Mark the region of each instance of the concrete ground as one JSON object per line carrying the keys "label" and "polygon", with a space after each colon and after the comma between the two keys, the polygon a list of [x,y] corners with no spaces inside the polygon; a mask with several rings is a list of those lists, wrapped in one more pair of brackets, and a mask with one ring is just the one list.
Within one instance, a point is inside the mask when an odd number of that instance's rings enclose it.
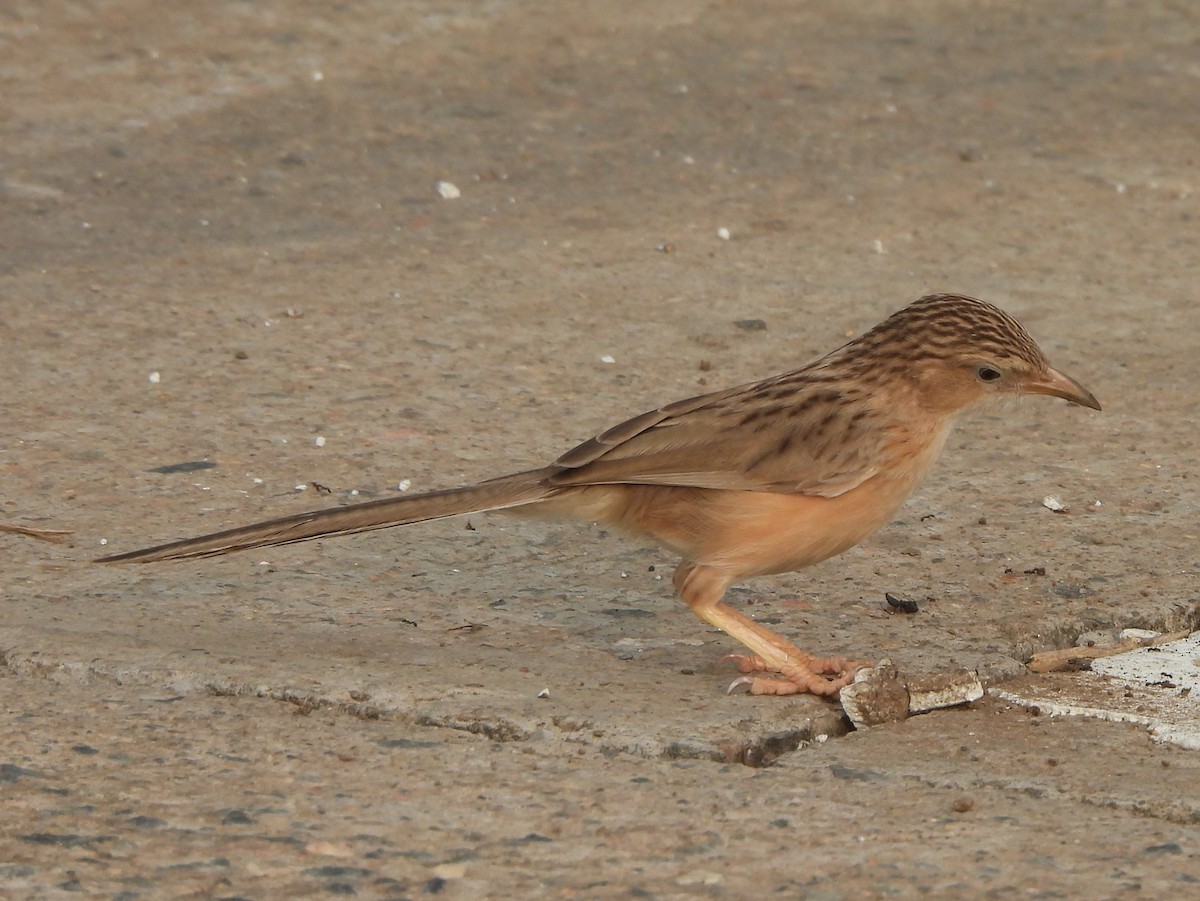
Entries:
{"label": "concrete ground", "polygon": [[[0,230],[1,524],[75,530],[69,545],[0,533],[6,558],[0,605],[0,897],[133,899],[362,897],[953,898],[1187,897],[1200,891],[1200,758],[1127,725],[1047,717],[996,699],[855,733],[828,701],[727,696],[716,658],[736,648],[671,597],[669,555],[594,527],[480,516],[207,561],[123,568],[90,566],[92,556],[321,506],[463,483],[543,463],[614,422],[659,403],[797,367],[928,290],[975,293],[1015,313],[1058,364],[1098,394],[1103,414],[1033,398],[970,418],[897,520],[861,547],[802,573],[757,580],[730,593],[737,606],[816,651],[892,659],[910,674],[973,668],[1006,691],[1055,682],[1024,673],[1029,654],[1126,626],[1178,630],[1200,626],[1196,579],[1198,323],[1200,14],[1186,4],[1053,2],[670,3],[116,2],[48,5],[20,0],[0,11]],[[891,613],[885,591],[919,601],[917,615]]]}

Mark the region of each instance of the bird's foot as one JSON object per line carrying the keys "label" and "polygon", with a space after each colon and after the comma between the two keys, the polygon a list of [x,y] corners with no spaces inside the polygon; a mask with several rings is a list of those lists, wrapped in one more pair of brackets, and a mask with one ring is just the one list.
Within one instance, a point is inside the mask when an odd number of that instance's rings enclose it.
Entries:
{"label": "bird's foot", "polygon": [[758,655],[729,654],[721,658],[718,663],[733,662],[742,673],[751,674],[767,672],[777,672],[783,679],[770,678],[754,675],[744,675],[733,681],[728,688],[729,694],[745,684],[752,695],[786,695],[809,693],[821,696],[833,696],[853,680],[858,670],[871,664],[866,661],[859,661],[840,656],[819,658],[806,655],[799,657],[792,656],[783,664],[774,666]]}

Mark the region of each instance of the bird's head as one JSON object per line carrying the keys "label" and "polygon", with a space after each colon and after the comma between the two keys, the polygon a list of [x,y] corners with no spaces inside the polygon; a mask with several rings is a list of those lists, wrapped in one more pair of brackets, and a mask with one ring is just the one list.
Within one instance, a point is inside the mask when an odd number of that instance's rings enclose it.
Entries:
{"label": "bird's head", "polygon": [[1102,409],[1094,395],[1073,378],[1053,368],[1042,351],[1019,322],[992,304],[962,295],[940,294],[926,296],[903,308],[846,348],[856,347],[859,360],[873,358],[885,369],[884,377],[905,379],[916,386],[923,406],[950,416],[994,398],[1027,394],[1052,395],[1095,410]]}

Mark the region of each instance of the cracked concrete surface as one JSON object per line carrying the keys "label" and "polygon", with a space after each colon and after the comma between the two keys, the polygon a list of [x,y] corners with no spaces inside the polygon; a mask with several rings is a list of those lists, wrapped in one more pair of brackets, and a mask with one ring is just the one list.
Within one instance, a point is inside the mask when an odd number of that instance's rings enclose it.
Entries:
{"label": "cracked concrete surface", "polygon": [[[900,518],[861,548],[805,572],[738,586],[731,600],[812,650],[892,659],[911,674],[975,667],[993,684],[1021,675],[1028,655],[1106,628],[1195,628],[1197,326],[1196,13],[1174,4],[884,2],[846,9],[791,4],[607,3],[576,9],[525,3],[95,3],[83,6],[10,5],[0,16],[0,378],[4,379],[0,519],[20,526],[75,529],[71,547],[0,534],[3,543],[0,891],[19,898],[398,897],[969,897],[1188,896],[1199,878],[1194,754],[1155,745],[1139,727],[1041,717],[994,700],[856,734],[822,701],[728,696],[714,661],[734,647],[671,597],[669,556],[591,526],[477,517],[215,560],[122,569],[88,565],[99,554],[353,499],[452,485],[539,464],[640,408],[795,367],[928,290],[957,290],[990,298],[1020,316],[1058,364],[1097,392],[1102,415],[1035,398],[966,421]],[[917,615],[893,614],[885,590],[919,602]]]}

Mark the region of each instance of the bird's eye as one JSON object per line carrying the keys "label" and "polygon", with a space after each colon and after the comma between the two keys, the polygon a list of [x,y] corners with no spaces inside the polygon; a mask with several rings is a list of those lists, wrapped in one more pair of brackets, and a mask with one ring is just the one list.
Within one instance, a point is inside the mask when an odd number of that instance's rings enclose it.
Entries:
{"label": "bird's eye", "polygon": [[986,365],[981,365],[976,368],[976,375],[981,381],[990,382],[998,380],[1002,377],[1002,373],[996,368]]}

